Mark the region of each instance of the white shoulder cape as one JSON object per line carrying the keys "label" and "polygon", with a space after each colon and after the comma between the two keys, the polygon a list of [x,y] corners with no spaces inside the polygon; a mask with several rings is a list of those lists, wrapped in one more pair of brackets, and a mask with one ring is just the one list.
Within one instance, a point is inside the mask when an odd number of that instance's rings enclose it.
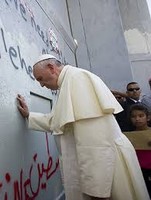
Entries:
{"label": "white shoulder cape", "polygon": [[86,70],[74,67],[67,65],[63,69],[59,77],[58,83],[60,90],[57,102],[54,109],[54,114],[51,123],[51,130],[58,132],[63,131],[65,124],[79,120],[98,117],[102,116],[106,114],[115,114],[122,111],[122,108],[108,88],[99,77]]}

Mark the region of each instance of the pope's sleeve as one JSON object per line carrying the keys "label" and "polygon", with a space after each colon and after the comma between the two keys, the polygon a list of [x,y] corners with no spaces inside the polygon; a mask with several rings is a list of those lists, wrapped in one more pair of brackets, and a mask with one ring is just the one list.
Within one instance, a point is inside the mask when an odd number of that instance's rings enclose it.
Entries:
{"label": "pope's sleeve", "polygon": [[50,132],[51,131],[50,126],[51,128],[51,123],[53,115],[52,113],[46,114],[31,112],[30,113],[28,119],[28,127],[31,129],[39,131],[46,131]]}

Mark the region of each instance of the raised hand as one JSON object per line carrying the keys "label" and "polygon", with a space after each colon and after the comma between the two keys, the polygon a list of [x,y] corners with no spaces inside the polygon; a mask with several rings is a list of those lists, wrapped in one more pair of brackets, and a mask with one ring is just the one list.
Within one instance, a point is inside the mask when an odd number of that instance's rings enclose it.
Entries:
{"label": "raised hand", "polygon": [[27,105],[25,101],[24,97],[19,94],[17,95],[17,99],[19,103],[17,107],[18,107],[18,109],[23,117],[26,118],[28,118],[29,114],[28,106]]}

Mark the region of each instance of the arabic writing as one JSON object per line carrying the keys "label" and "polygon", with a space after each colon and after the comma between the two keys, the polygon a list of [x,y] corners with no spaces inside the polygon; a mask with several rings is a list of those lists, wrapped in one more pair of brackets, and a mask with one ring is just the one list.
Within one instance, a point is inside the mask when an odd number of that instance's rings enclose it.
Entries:
{"label": "arabic writing", "polygon": [[[8,171],[5,175],[5,182],[0,181],[0,192],[4,192],[4,196],[3,198],[4,200],[8,200],[8,191],[6,192],[2,190],[6,188],[4,187],[8,184],[13,187],[13,195],[11,198],[11,200],[34,200],[39,194],[41,190],[45,190],[47,187],[48,182],[55,173],[57,170],[59,166],[59,159],[57,158],[58,159],[54,162],[52,157],[49,151],[48,135],[45,132],[46,137],[47,157],[47,161],[45,164],[42,162],[38,161],[38,155],[36,152],[33,157],[33,162],[30,167],[28,171],[27,169],[27,177],[25,177],[25,172],[22,168],[20,171],[19,176],[19,180],[13,180],[11,175]],[[34,181],[35,174],[37,174],[36,181]]]}

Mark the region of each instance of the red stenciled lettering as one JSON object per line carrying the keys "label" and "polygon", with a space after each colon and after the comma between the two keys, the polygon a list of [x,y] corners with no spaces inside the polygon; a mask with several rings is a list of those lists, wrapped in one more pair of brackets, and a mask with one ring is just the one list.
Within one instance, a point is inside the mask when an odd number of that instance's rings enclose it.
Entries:
{"label": "red stenciled lettering", "polygon": [[3,186],[3,183],[0,183],[0,188],[4,187]]}
{"label": "red stenciled lettering", "polygon": [[[40,189],[43,190],[47,188],[47,183],[48,181],[56,171],[58,169],[59,165],[59,160],[58,158],[55,164],[51,155],[50,156],[49,147],[48,136],[46,132],[46,143],[47,157],[48,155],[47,160],[45,164],[42,162],[38,162],[38,155],[36,152],[33,157],[33,162],[31,165],[27,174],[27,178],[24,177],[23,169],[21,169],[20,174],[19,180],[17,180],[13,181],[9,172],[6,173],[5,176],[6,183],[11,185],[11,181],[13,184],[13,200],[33,200],[39,195],[40,191]],[[4,200],[8,200],[8,191],[4,193]],[[32,180],[33,176],[34,178],[36,173],[37,174],[36,179],[37,177],[37,181],[33,183]],[[4,183],[2,182],[0,182],[0,186],[1,192],[4,185]],[[43,178],[47,181],[46,182],[42,180]]]}
{"label": "red stenciled lettering", "polygon": [[5,178],[7,182],[8,183],[9,183],[11,179],[11,177],[9,173],[7,173],[5,174]]}
{"label": "red stenciled lettering", "polygon": [[20,173],[20,181],[14,181],[14,200],[23,200],[23,170],[21,170]]}
{"label": "red stenciled lettering", "polygon": [[5,192],[4,200],[8,200],[7,196],[7,192]]}
{"label": "red stenciled lettering", "polygon": [[[40,190],[40,184],[41,178],[39,175],[38,178],[37,189],[38,190],[34,191],[31,183],[32,176],[33,166],[30,170],[29,174],[30,182],[30,189],[34,198],[37,196]],[[35,187],[35,184],[34,185]]]}

